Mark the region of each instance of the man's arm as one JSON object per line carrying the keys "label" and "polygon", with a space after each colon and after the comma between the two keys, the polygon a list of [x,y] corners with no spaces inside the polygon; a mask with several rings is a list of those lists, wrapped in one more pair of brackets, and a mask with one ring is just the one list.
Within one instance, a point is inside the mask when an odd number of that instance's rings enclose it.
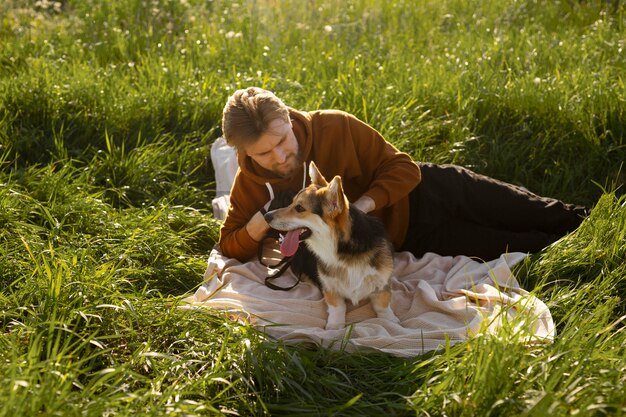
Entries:
{"label": "man's arm", "polygon": [[374,200],[370,197],[366,195],[362,195],[359,199],[355,201],[352,205],[365,213],[368,213],[374,210],[376,207]]}
{"label": "man's arm", "polygon": [[220,230],[219,244],[221,251],[225,256],[235,258],[243,262],[247,261],[257,253],[258,242],[262,239],[269,227],[259,211],[268,200],[266,188],[247,180],[238,174],[235,179],[231,192],[229,211]]}
{"label": "man's arm", "polygon": [[265,220],[263,214],[259,211],[257,211],[250,220],[245,226],[246,230],[252,239],[258,242],[262,239],[270,228],[269,224]]}
{"label": "man's arm", "polygon": [[393,205],[398,201],[408,195],[421,181],[421,172],[418,166],[407,153],[402,152],[382,137],[378,131],[355,117],[349,117],[349,127],[356,154],[360,164],[363,175],[369,183],[369,188],[355,203],[359,208],[363,207],[367,212]]}

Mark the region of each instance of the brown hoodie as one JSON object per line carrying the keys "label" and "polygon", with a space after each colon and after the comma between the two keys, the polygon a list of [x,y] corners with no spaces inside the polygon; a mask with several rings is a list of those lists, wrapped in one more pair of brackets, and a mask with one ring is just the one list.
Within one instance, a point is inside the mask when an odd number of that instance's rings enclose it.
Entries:
{"label": "brown hoodie", "polygon": [[224,255],[245,262],[256,254],[258,242],[251,238],[245,227],[250,218],[270,200],[270,186],[274,193],[287,190],[298,191],[311,181],[303,179],[307,172],[308,163],[313,160],[324,177],[330,180],[336,175],[341,175],[345,194],[352,203],[365,194],[374,200],[377,208],[370,213],[383,221],[389,236],[397,250],[403,244],[409,220],[409,205],[408,194],[421,181],[421,171],[406,153],[402,153],[389,143],[373,128],[348,113],[332,110],[305,112],[290,109],[290,115],[304,166],[293,178],[276,178],[257,164],[244,151],[238,154],[239,169],[231,191],[229,211],[220,231],[219,247]]}

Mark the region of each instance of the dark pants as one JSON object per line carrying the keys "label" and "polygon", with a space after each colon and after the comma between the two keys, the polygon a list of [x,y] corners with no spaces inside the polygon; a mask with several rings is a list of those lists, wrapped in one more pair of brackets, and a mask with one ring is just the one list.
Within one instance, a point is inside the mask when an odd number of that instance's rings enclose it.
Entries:
{"label": "dark pants", "polygon": [[579,226],[587,211],[585,207],[566,204],[557,200],[538,196],[522,188],[475,173],[459,166],[421,163],[422,181],[410,194],[411,217],[406,239],[401,250],[407,250],[420,257],[428,251],[443,255],[462,255],[479,257],[485,260],[495,259],[502,253],[515,251],[528,252],[537,252]]}

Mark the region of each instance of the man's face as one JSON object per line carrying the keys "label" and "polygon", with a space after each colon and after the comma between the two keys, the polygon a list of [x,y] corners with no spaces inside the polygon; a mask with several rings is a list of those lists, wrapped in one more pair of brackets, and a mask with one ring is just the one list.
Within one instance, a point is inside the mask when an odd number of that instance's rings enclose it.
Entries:
{"label": "man's face", "polygon": [[301,163],[299,155],[299,147],[290,122],[280,119],[276,119],[269,123],[268,128],[259,138],[256,142],[245,147],[245,152],[257,163],[262,167],[274,173],[278,176],[284,178],[291,177],[299,167]]}

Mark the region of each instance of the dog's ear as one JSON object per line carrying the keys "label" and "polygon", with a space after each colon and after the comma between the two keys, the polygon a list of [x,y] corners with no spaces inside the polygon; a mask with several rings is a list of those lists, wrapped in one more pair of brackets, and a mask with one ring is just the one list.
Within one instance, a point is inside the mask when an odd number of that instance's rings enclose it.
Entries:
{"label": "dog's ear", "polygon": [[311,161],[309,167],[309,175],[311,178],[312,183],[317,185],[321,187],[325,187],[329,184],[320,172],[317,167],[313,161]]}
{"label": "dog's ear", "polygon": [[326,198],[329,209],[329,216],[334,217],[346,209],[347,201],[343,191],[342,181],[340,176],[335,176],[332,181],[328,184],[328,188],[326,192]]}

